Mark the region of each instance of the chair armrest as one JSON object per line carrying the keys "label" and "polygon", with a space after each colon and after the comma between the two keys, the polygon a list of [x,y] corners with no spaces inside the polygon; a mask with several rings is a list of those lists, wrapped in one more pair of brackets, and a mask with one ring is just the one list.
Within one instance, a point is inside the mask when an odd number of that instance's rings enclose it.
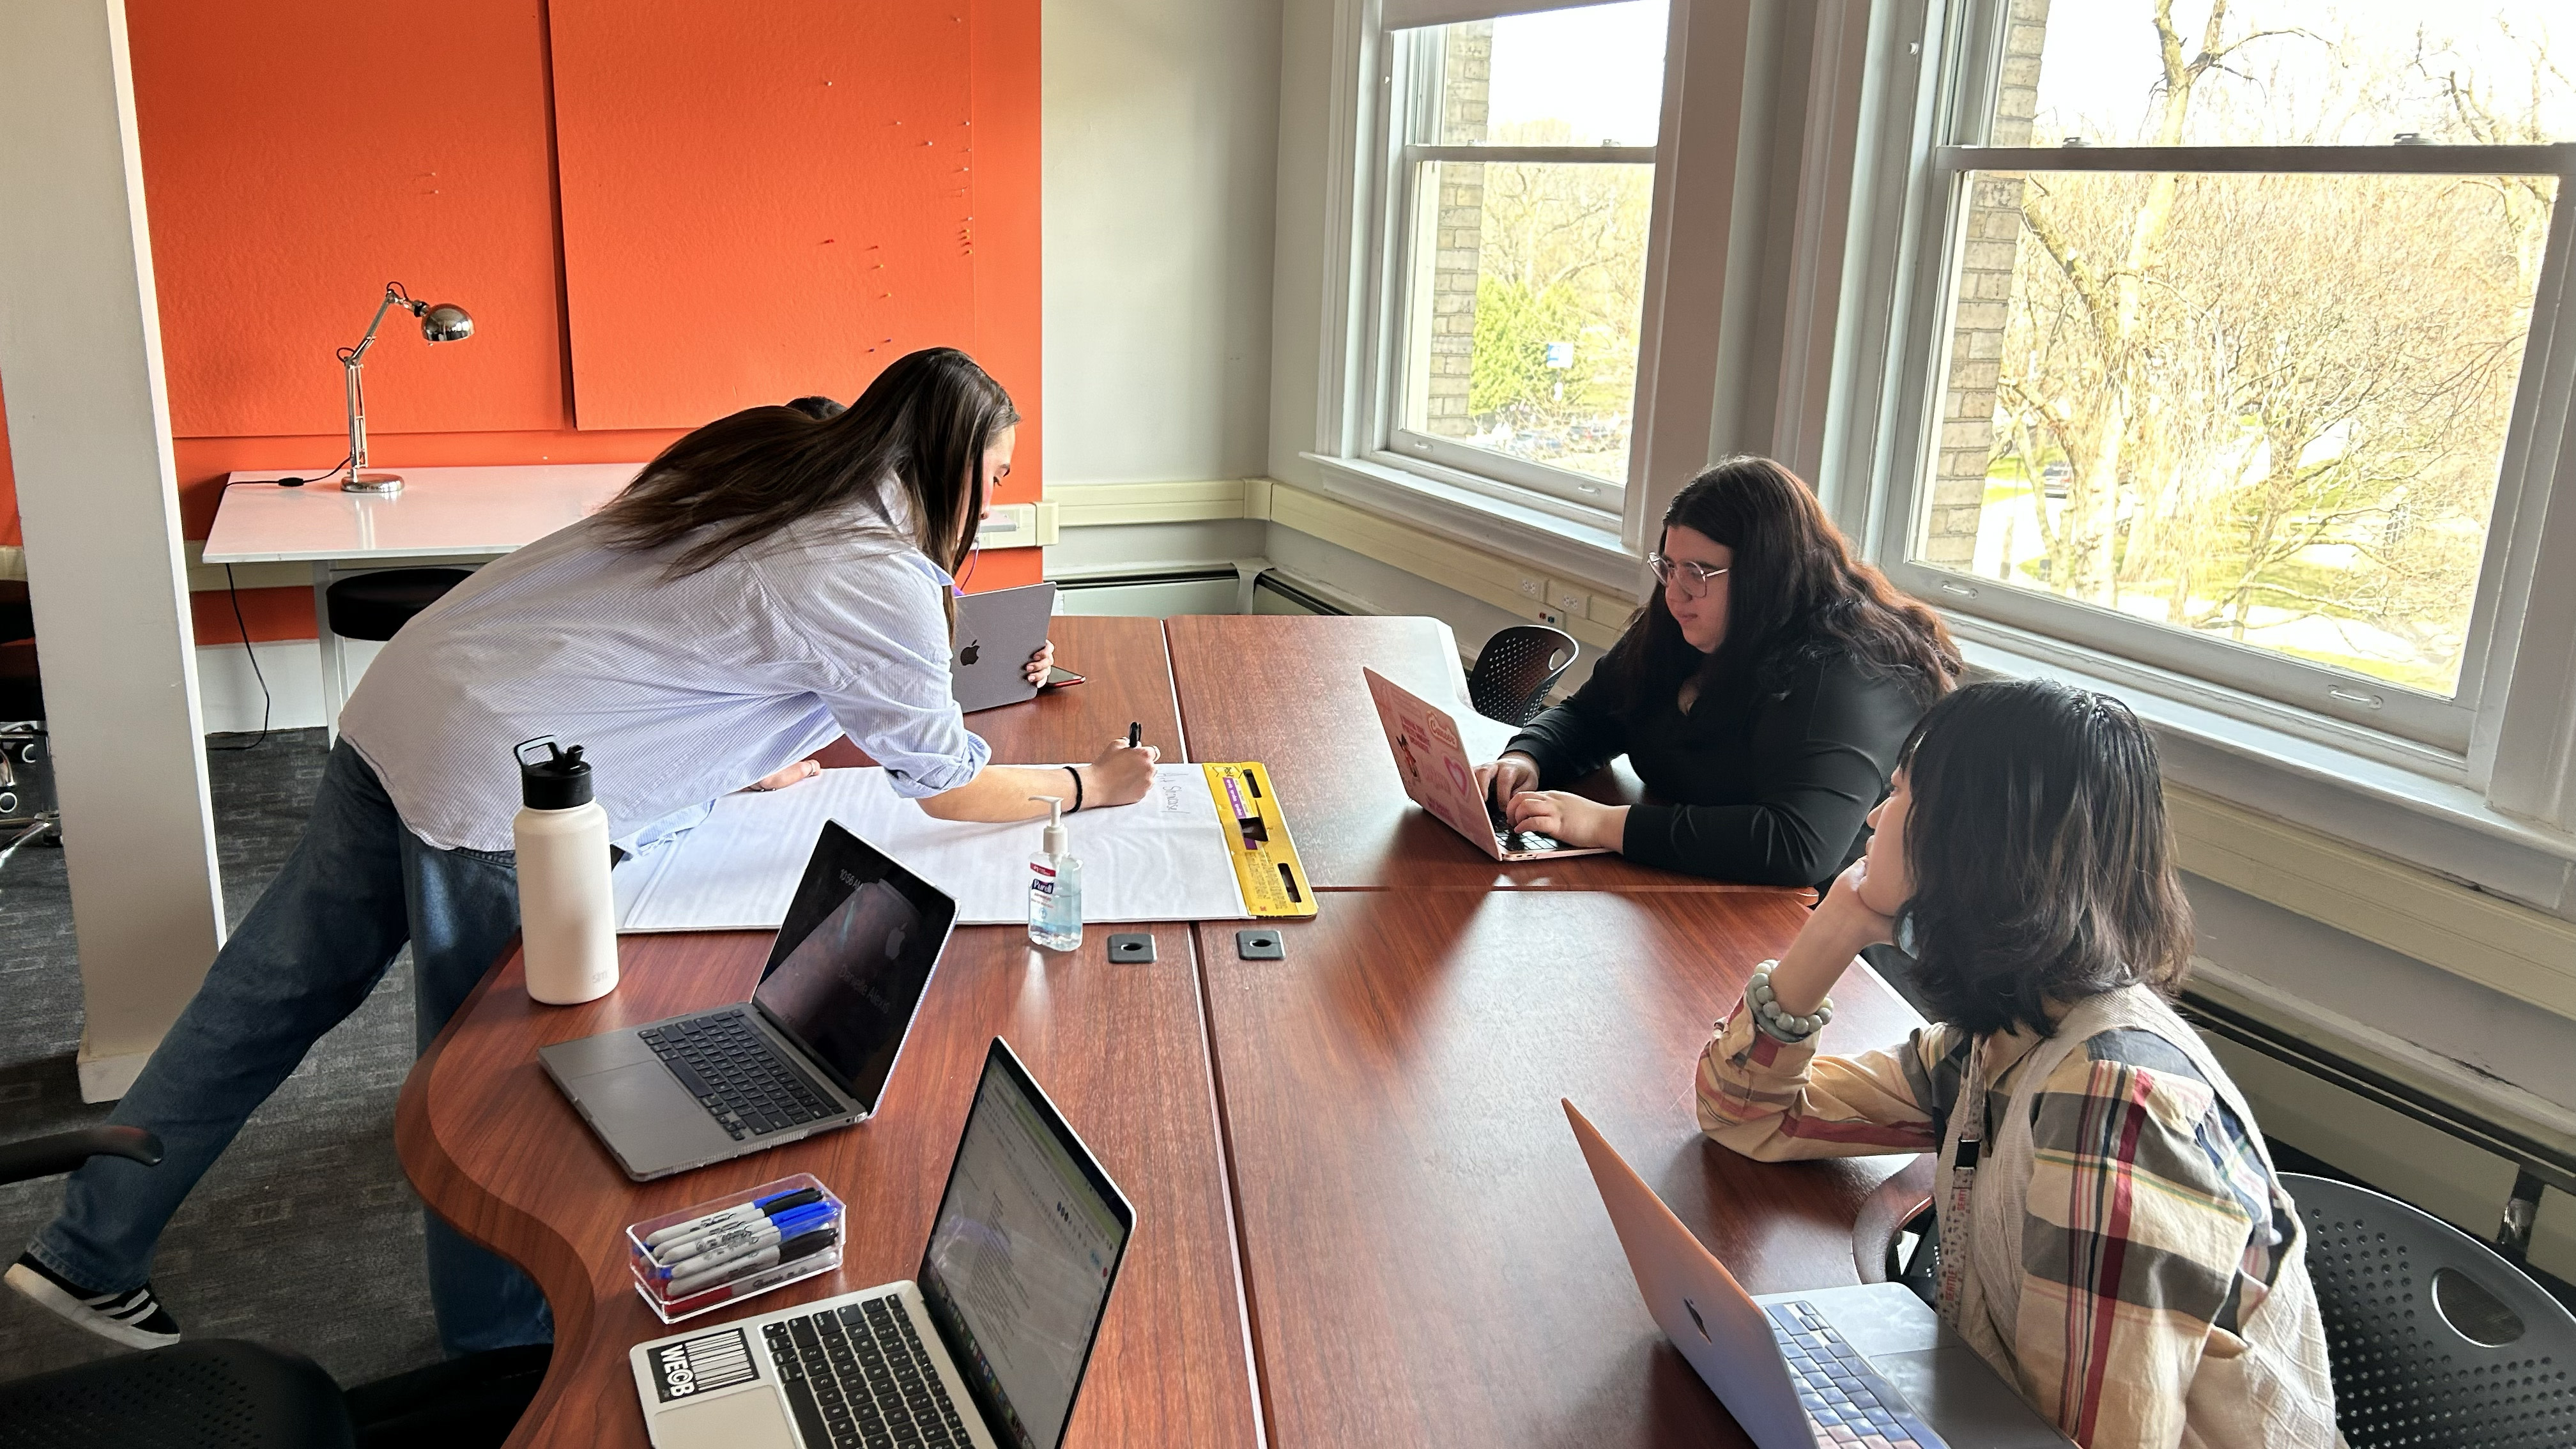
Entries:
{"label": "chair armrest", "polygon": [[108,1155],[124,1157],[147,1166],[157,1165],[164,1156],[161,1141],[149,1131],[128,1126],[100,1125],[0,1146],[0,1185],[73,1171],[93,1156]]}
{"label": "chair armrest", "polygon": [[1881,1183],[1861,1205],[1852,1231],[1855,1268],[1862,1283],[1890,1282],[1889,1257],[1897,1235],[1913,1219],[1933,1206],[1937,1156],[1923,1153]]}

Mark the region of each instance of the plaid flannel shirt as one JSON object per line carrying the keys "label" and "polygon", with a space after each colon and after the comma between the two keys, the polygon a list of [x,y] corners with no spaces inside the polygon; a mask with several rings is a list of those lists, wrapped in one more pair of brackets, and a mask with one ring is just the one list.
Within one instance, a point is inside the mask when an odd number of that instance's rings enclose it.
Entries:
{"label": "plaid flannel shirt", "polygon": [[[2183,1439],[2186,1390],[2203,1356],[2243,1352],[2236,1328],[2270,1290],[2281,1245],[2294,1241],[2294,1205],[2267,1172],[2243,1128],[2183,1054],[2150,1032],[2123,1030],[2102,1033],[2068,1056],[2034,1095],[2034,1160],[2022,1236],[2023,1277],[2017,1321],[2008,1337],[2017,1387],[2039,1411],[2086,1449],[2170,1449]],[[1967,1033],[1938,1024],[1915,1031],[1900,1049],[1818,1056],[1814,1041],[1785,1045],[1758,1031],[1740,1002],[1703,1051],[1697,1073],[1698,1121],[1710,1139],[1760,1161],[1937,1150],[1976,1043]],[[1995,1036],[1979,1067],[1988,1074],[1986,1140],[2018,1085],[2017,1071],[2038,1038],[2019,1032]]]}

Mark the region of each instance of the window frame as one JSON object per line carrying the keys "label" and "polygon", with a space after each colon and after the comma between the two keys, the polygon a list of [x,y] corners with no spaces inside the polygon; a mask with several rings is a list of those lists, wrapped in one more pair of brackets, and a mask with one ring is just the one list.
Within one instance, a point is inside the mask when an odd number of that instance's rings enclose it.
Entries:
{"label": "window frame", "polygon": [[[2516,545],[2516,524],[2547,501],[2562,450],[2553,420],[2566,412],[2569,282],[2576,145],[2289,147],[2000,147],[1986,146],[2010,0],[1966,0],[1954,8],[1925,6],[1919,103],[1894,267],[1906,340],[1888,362],[1889,425],[1875,459],[1873,558],[1898,586],[1941,607],[1963,636],[2113,676],[2244,720],[2345,747],[2439,778],[2479,785],[2491,768],[2495,722],[2525,620],[2530,544]],[[1949,372],[1953,309],[1965,242],[1967,176],[1976,171],[2328,174],[2555,175],[2559,180],[2499,470],[2457,693],[2447,699],[2252,646],[2202,637],[2091,605],[1916,561]]]}
{"label": "window frame", "polygon": [[[1646,309],[1651,314],[1669,148],[1669,104],[1661,108],[1657,145],[1637,147],[1432,144],[1415,138],[1437,134],[1443,76],[1436,26],[1380,32],[1377,82],[1388,103],[1381,108],[1371,154],[1376,212],[1364,234],[1369,312],[1360,360],[1360,456],[1382,467],[1425,475],[1468,490],[1618,534],[1643,468],[1655,329],[1651,315],[1641,316],[1635,392],[1631,400],[1627,477],[1614,482],[1412,430],[1402,425],[1411,360],[1408,329],[1418,288],[1427,281],[1426,260],[1413,245],[1425,199],[1419,180],[1437,162],[1650,165]],[[1668,42],[1662,81],[1668,96],[1677,57]]]}

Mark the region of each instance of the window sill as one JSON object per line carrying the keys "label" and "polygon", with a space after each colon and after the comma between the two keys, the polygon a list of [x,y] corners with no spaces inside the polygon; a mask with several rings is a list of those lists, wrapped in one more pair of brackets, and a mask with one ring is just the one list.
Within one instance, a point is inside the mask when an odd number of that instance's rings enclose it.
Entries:
{"label": "window sill", "polygon": [[2469,785],[2413,771],[2384,759],[2234,717],[2199,704],[2022,651],[1972,625],[1959,629],[1962,652],[1973,667],[2011,677],[2046,677],[2110,693],[2127,701],[2157,731],[2169,782],[2563,918],[2576,918],[2576,836],[2498,811]]}
{"label": "window sill", "polygon": [[1316,466],[1315,491],[1407,522],[1471,546],[1520,558],[1556,577],[1583,582],[1630,598],[1639,588],[1640,559],[1625,548],[1618,515],[1566,505],[1564,513],[1491,495],[1424,473],[1367,460],[1306,453],[1299,455]]}

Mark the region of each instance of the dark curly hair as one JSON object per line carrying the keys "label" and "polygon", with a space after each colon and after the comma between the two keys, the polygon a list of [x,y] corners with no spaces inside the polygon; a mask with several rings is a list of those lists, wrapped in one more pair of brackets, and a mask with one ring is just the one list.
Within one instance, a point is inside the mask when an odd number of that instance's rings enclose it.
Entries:
{"label": "dark curly hair", "polygon": [[1689,527],[1730,549],[1727,633],[1717,650],[1703,657],[1683,636],[1660,589],[1654,589],[1602,666],[1614,683],[1620,710],[1632,717],[1672,699],[1684,681],[1697,672],[1704,700],[1740,700],[1785,691],[1793,665],[1824,651],[1846,652],[1868,673],[1902,680],[1921,706],[1948,692],[1964,666],[1937,613],[1895,591],[1876,568],[1856,560],[1804,481],[1768,457],[1741,456],[1725,459],[1698,475],[1675,495],[1664,516],[1662,528]]}
{"label": "dark curly hair", "polygon": [[1942,699],[1920,721],[1900,756],[1911,798],[1903,839],[1914,892],[1906,908],[1917,984],[1933,1017],[1980,1035],[2021,1025],[2048,1034],[2047,1001],[2068,1002],[2142,983],[2170,997],[2186,978],[2193,944],[2192,911],[2179,881],[2153,737],[2118,699],[2051,681],[2033,679],[1975,684]]}

